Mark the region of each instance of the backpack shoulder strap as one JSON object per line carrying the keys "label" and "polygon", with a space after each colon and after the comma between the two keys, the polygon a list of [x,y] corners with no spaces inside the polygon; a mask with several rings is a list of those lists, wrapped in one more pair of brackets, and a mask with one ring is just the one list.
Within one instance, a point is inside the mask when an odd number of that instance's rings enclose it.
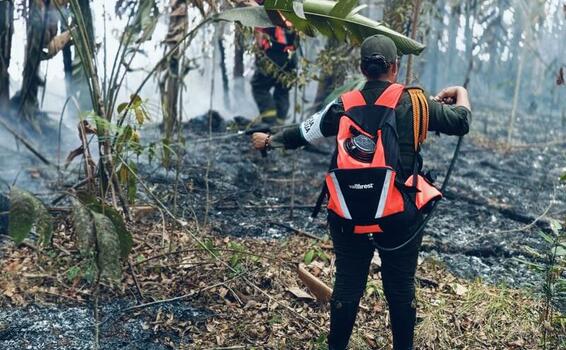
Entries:
{"label": "backpack shoulder strap", "polygon": [[344,107],[344,111],[347,111],[354,107],[363,106],[367,104],[363,95],[360,90],[352,90],[354,91],[347,92],[341,95],[341,99]]}
{"label": "backpack shoulder strap", "polygon": [[394,83],[387,87],[379,97],[375,103],[375,105],[395,109],[401,96],[403,92],[405,87],[401,84]]}
{"label": "backpack shoulder strap", "polygon": [[415,151],[417,151],[427,138],[429,122],[429,111],[427,98],[426,98],[422,89],[417,87],[410,87],[406,89],[410,97],[412,106],[414,139],[414,143]]}

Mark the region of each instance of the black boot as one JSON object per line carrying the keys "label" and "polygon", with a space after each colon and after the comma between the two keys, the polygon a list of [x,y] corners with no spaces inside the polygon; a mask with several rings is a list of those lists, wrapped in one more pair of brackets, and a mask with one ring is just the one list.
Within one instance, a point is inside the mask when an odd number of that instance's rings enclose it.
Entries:
{"label": "black boot", "polygon": [[357,314],[359,301],[355,302],[347,302],[332,300],[331,303],[331,309],[330,332],[328,336],[328,340],[329,350],[346,350],[353,328]]}

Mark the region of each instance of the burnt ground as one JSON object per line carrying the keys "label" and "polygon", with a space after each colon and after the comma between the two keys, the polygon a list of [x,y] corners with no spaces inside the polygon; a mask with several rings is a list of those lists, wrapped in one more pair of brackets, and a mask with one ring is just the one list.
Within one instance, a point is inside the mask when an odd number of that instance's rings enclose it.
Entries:
{"label": "burnt ground", "polygon": [[[481,110],[476,112],[472,133],[465,139],[460,156],[446,195],[426,230],[422,255],[439,259],[455,275],[469,279],[480,278],[489,283],[525,287],[540,286],[540,277],[519,260],[535,261],[525,248],[548,249],[538,232],[549,230],[549,219],[562,219],[566,211],[566,193],[557,180],[566,169],[566,153],[562,144],[543,144],[563,137],[563,126],[554,127],[547,118],[524,117],[518,121],[519,128],[514,136],[518,143],[535,143],[536,147],[518,147],[506,152],[498,142],[505,139],[507,115],[505,111]],[[308,218],[318,195],[332,149],[331,141],[318,145],[316,150],[274,151],[266,158],[251,150],[247,136],[226,136],[225,123],[220,120],[215,121],[212,142],[206,142],[208,125],[204,117],[192,119],[185,127],[186,148],[178,177],[174,168],[166,170],[142,157],[139,173],[161,200],[179,216],[189,220],[196,218],[202,223],[205,219],[213,231],[219,235],[273,240],[288,237],[293,232],[281,224],[321,236],[326,233],[324,210],[313,223]],[[92,305],[33,306],[0,309],[0,348],[47,349],[55,343],[60,349],[62,338],[68,343],[64,349],[91,348],[93,338],[91,327],[93,323]],[[107,349],[159,349],[170,340],[179,345],[182,341],[171,334],[153,333],[146,322],[155,315],[155,311],[150,308],[125,322],[112,322],[101,327],[101,340]],[[20,151],[22,161],[2,156],[2,178],[9,183],[17,176],[20,186],[31,189],[45,199],[52,199],[58,180],[56,173],[38,164],[34,157]],[[431,135],[424,151],[426,168],[437,172],[439,184],[451,158],[456,138]],[[174,305],[182,314],[179,318],[202,320],[207,318],[207,310],[193,309],[190,303]],[[145,141],[157,140],[157,129],[150,127],[141,134]],[[126,300],[105,305],[102,315],[122,308]],[[140,202],[152,202],[139,188]],[[10,149],[0,149],[1,154],[10,154]],[[294,209],[291,217],[291,201],[294,197]]]}
{"label": "burnt ground", "polygon": [[[43,306],[33,305],[22,308],[14,308],[7,310],[0,310],[0,349],[39,349],[43,350],[68,349],[87,349],[92,348],[95,340],[94,328],[95,318],[93,305],[59,305]],[[156,315],[170,313],[180,325],[187,322],[202,323],[210,315],[209,311],[196,309],[187,302],[178,301],[162,306],[148,307],[134,317],[116,322],[104,319],[100,329],[100,335],[99,342],[102,349],[153,350],[161,350],[170,349],[172,344],[190,344],[190,337],[182,338],[176,331],[151,330]],[[99,310],[102,315],[116,315],[120,310],[129,306],[130,302],[125,300],[103,304]]]}
{"label": "burnt ground", "polygon": [[[506,138],[507,116],[504,111],[480,110],[475,117],[472,132],[464,140],[459,157],[445,196],[425,231],[423,254],[441,259],[455,275],[471,278],[480,278],[490,283],[523,286],[536,285],[539,281],[537,275],[517,259],[530,260],[534,258],[525,250],[526,246],[541,250],[548,249],[537,232],[550,232],[549,219],[561,220],[566,212],[566,194],[558,179],[566,170],[566,153],[562,144],[551,143],[563,136],[561,127],[550,128],[546,117],[532,116],[521,116],[514,137],[516,145],[537,144],[531,147],[517,147],[507,150],[501,144]],[[281,224],[317,235],[326,234],[324,209],[314,223],[309,220],[311,209],[317,199],[333,147],[330,141],[317,145],[315,149],[292,151],[275,150],[265,158],[250,149],[249,138],[245,136],[225,137],[223,133],[213,133],[211,143],[206,142],[208,126],[203,115],[185,126],[188,145],[177,191],[172,191],[176,176],[175,170],[166,171],[156,165],[144,167],[141,172],[170,205],[177,201],[180,215],[190,218],[196,215],[204,221],[207,199],[205,178],[208,164],[209,207],[208,220],[214,231],[221,235],[279,238],[291,234],[292,230],[279,226]],[[425,168],[436,174],[439,186],[450,162],[457,137],[430,135],[424,148]],[[224,130],[222,123],[215,121],[213,130]],[[291,203],[293,196],[295,207],[291,217]]]}

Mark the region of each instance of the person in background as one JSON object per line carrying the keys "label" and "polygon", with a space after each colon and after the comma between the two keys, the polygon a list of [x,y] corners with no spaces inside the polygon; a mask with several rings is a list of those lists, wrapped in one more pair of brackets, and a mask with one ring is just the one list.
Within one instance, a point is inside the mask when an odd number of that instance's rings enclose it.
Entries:
{"label": "person in background", "polygon": [[[468,133],[472,115],[467,90],[460,86],[447,87],[434,97],[427,98],[422,89],[404,87],[396,82],[399,69],[398,51],[393,41],[384,35],[376,35],[366,39],[361,46],[361,70],[367,79],[365,86],[359,91],[346,93],[296,127],[291,127],[273,135],[259,132],[252,135],[253,148],[260,150],[278,148],[294,149],[309,144],[326,137],[335,136],[337,140],[337,148],[326,183],[329,196],[328,220],[336,261],[336,272],[330,311],[330,331],[328,337],[329,350],[346,350],[354,325],[360,300],[366,287],[369,267],[376,248],[381,258],[381,275],[384,293],[388,302],[393,338],[394,349],[413,349],[413,338],[416,319],[415,278],[418,255],[422,240],[422,232],[415,236],[416,230],[424,218],[421,211],[412,214],[411,220],[401,220],[395,225],[389,225],[396,215],[378,221],[379,225],[359,226],[343,216],[355,217],[355,210],[363,210],[372,204],[372,199],[357,204],[356,193],[352,199],[347,198],[348,192],[375,191],[374,184],[380,184],[376,192],[379,199],[378,213],[384,209],[381,205],[382,189],[392,183],[394,188],[402,194],[385,204],[385,211],[399,205],[398,200],[404,201],[404,208],[418,208],[417,193],[423,193],[418,186],[425,183],[420,152],[420,145],[429,130],[450,135],[463,135]],[[357,181],[348,187],[332,181],[351,169],[342,169],[342,173],[333,171],[346,161],[350,149],[353,155],[363,156],[366,149],[377,154],[395,150],[390,167],[362,168],[362,171],[395,171],[397,177],[391,182],[383,180],[370,183]],[[386,142],[385,125],[373,139],[371,133],[358,131],[365,125],[371,125],[372,120],[388,117],[393,142]],[[412,179],[419,179],[416,191],[408,192],[407,188],[415,184]],[[438,197],[440,193],[429,184],[428,190]],[[359,142],[354,147],[346,145],[352,140]],[[350,133],[351,138],[344,141],[341,137]],[[362,164],[353,160],[347,160],[351,164]],[[342,187],[341,192],[335,190],[338,186]],[[340,198],[332,202],[332,196]]]}
{"label": "person in background", "polygon": [[[297,63],[296,47],[297,35],[292,29],[290,22],[286,21],[287,27],[278,26],[270,28],[255,28],[255,41],[257,46],[261,52],[256,55],[255,66],[255,71],[251,83],[253,97],[260,112],[261,122],[270,125],[282,124],[287,117],[290,105],[289,100],[289,92],[290,88],[282,78],[283,75],[294,76]],[[264,1],[258,1],[260,5]]]}

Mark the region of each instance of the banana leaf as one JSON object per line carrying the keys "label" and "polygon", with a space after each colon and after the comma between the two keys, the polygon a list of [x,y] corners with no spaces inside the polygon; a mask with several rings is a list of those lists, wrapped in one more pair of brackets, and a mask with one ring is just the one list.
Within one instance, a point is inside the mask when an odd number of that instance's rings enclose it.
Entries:
{"label": "banana leaf", "polygon": [[358,0],[342,0],[337,2],[326,0],[304,0],[303,2],[290,0],[266,0],[263,6],[255,6],[231,9],[218,14],[214,17],[215,21],[225,21],[240,22],[243,26],[256,27],[271,27],[275,25],[284,25],[285,20],[290,21],[296,29],[310,36],[314,36],[319,33],[325,36],[343,41],[348,40],[354,44],[359,44],[366,38],[372,35],[381,34],[388,36],[394,41],[401,54],[419,54],[424,50],[425,46],[418,42],[389,28],[383,24],[358,14],[366,5],[357,6]]}
{"label": "banana leaf", "polygon": [[[414,40],[389,28],[383,24],[359,14],[363,6],[355,7],[358,1],[348,0],[335,1],[323,0],[304,0],[302,6],[306,19],[302,18],[294,11],[294,0],[266,0],[264,6],[273,22],[274,13],[279,14],[292,23],[296,29],[308,35],[313,36],[318,32],[329,37],[335,38],[341,41],[348,39],[354,44],[360,44],[366,37],[377,34],[382,34],[392,38],[401,54],[419,54],[424,50],[425,46]],[[295,9],[297,4],[295,1]]]}
{"label": "banana leaf", "polygon": [[268,16],[263,6],[251,6],[247,7],[243,7],[230,9],[217,14],[213,17],[215,21],[222,21],[237,22],[244,26],[249,27],[257,27],[262,28],[273,27],[274,25]]}

